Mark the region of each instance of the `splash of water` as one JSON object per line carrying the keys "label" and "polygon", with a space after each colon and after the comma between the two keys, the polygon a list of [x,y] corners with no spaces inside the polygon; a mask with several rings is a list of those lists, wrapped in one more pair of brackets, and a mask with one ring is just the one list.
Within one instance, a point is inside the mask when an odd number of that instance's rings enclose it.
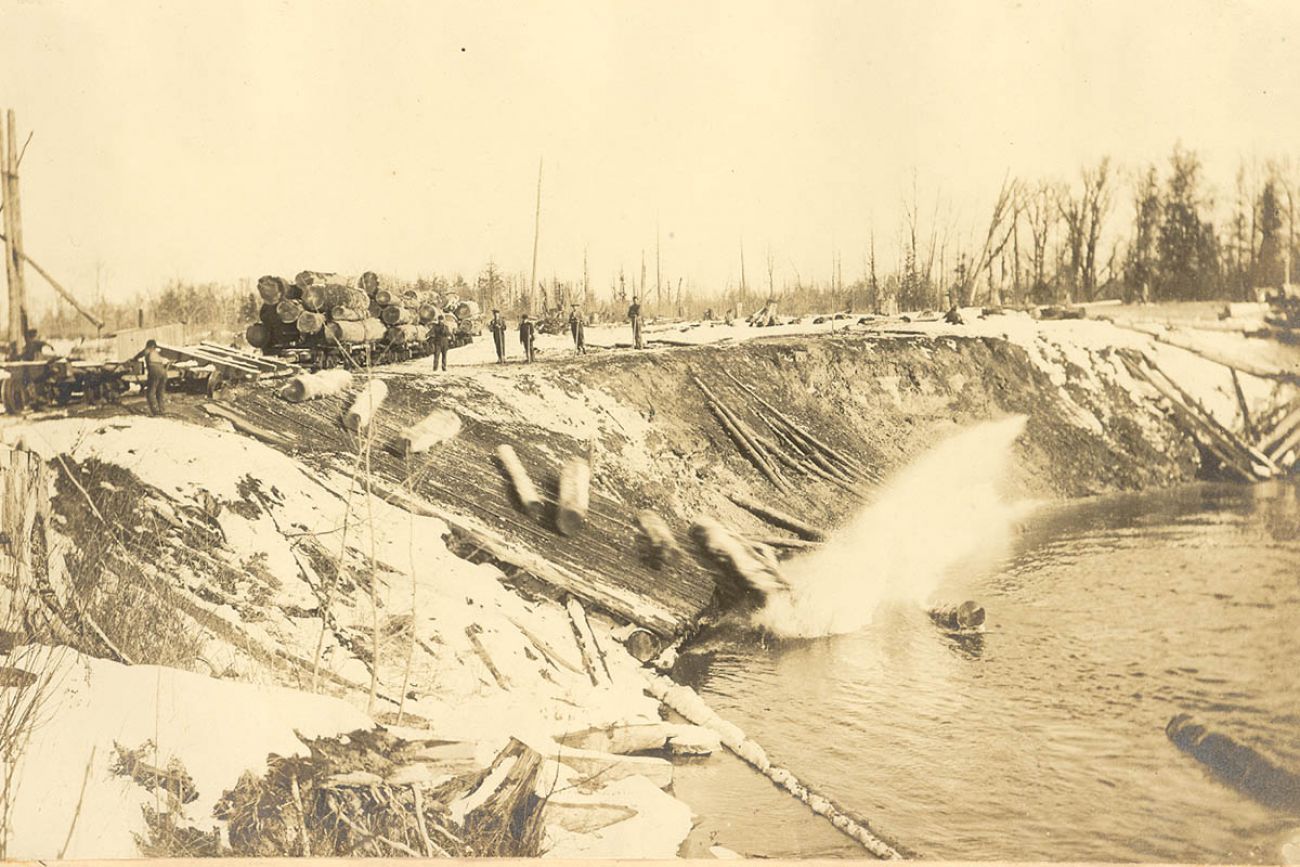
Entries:
{"label": "splash of water", "polygon": [[783,571],[793,590],[770,596],[754,616],[756,623],[781,637],[811,637],[855,631],[869,624],[882,602],[920,603],[932,594],[955,564],[983,557],[995,558],[1006,552],[1014,522],[1025,509],[1007,502],[999,490],[1009,465],[1013,444],[1024,428],[1025,416],[1013,416],[1003,420],[982,423],[957,434],[920,457],[886,485],[877,498],[818,550],[787,562]]}

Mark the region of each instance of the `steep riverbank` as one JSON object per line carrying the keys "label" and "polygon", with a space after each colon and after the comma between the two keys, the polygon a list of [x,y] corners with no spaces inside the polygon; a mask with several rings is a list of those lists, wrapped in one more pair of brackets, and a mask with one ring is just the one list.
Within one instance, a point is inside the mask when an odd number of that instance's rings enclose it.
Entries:
{"label": "steep riverbank", "polygon": [[[126,856],[159,835],[145,808],[158,809],[157,793],[122,776],[116,750],[150,750],[155,768],[174,761],[191,775],[199,797],[176,806],[173,826],[218,830],[219,846],[230,846],[229,822],[213,812],[244,774],[279,767],[270,756],[309,752],[304,738],[331,738],[381,724],[410,744],[434,740],[464,745],[455,757],[422,762],[420,779],[453,817],[485,802],[502,780],[484,771],[515,737],[541,760],[527,779],[528,840],[518,834],[519,854],[673,855],[691,827],[689,809],[670,796],[673,756],[718,750],[718,736],[696,728],[665,729],[641,665],[620,644],[630,627],[644,627],[667,645],[717,603],[714,563],[694,550],[687,527],[705,515],[754,538],[779,533],[734,503],[730,494],[766,502],[830,532],[874,499],[871,484],[852,491],[816,472],[789,467],[787,490],[779,491],[739,451],[708,405],[697,379],[757,431],[771,406],[883,480],[930,447],[975,422],[1021,414],[1028,420],[1014,450],[1009,496],[1055,498],[1170,485],[1204,473],[1203,456],[1158,393],[1132,377],[1115,350],[1146,352],[1228,426],[1240,428],[1240,405],[1227,368],[1177,348],[1099,323],[1041,323],[999,316],[962,328],[909,325],[909,332],[786,333],[718,346],[699,328],[682,335],[699,346],[572,356],[553,350],[549,364],[457,367],[435,376],[419,361],[378,372],[391,394],[367,441],[342,430],[343,397],[290,406],[264,385],[235,390],[222,401],[260,440],[182,399],[175,418],[156,420],[129,414],[30,421],[5,427],[5,442],[32,448],[47,461],[52,484],[50,552],[92,629],[73,630],[80,653],[129,659],[133,667],[29,648],[13,652],[12,667],[47,668],[43,697],[62,750],[28,749],[19,763],[7,852],[12,857]],[[516,510],[491,453],[503,442],[514,446],[550,501],[563,460],[588,455],[593,465],[591,514],[583,532],[569,538]],[[455,442],[413,462],[391,451],[396,431],[436,407],[455,409],[465,424]],[[664,516],[686,553],[665,572],[646,563],[634,516],[647,507]],[[213,736],[214,716],[205,703],[246,707],[248,716],[285,714],[283,724],[233,743]],[[1292,386],[1241,376],[1248,412],[1260,413],[1295,398]],[[591,669],[576,638],[568,599],[584,605],[604,660]],[[384,785],[409,786],[390,766]],[[421,849],[415,829],[403,846]]]}

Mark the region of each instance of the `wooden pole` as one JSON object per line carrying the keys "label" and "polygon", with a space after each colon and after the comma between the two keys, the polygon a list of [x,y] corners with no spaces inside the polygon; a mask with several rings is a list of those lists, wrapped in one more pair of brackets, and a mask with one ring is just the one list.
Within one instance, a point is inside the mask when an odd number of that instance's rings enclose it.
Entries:
{"label": "wooden pole", "polygon": [[24,340],[23,325],[26,320],[26,296],[23,263],[23,240],[17,146],[17,131],[15,111],[10,108],[7,112],[8,200],[6,209],[9,213],[9,234],[12,251],[16,290],[11,302],[10,319],[12,335],[18,342]]}
{"label": "wooden pole", "polygon": [[536,199],[535,220],[535,231],[531,274],[525,303],[529,313],[533,312],[533,306],[531,302],[533,289],[536,285],[536,276],[540,231],[540,203],[542,179],[542,171],[543,163],[539,157],[539,164]]}
{"label": "wooden pole", "polygon": [[4,244],[4,251],[7,295],[7,338],[16,348],[22,336],[18,332],[19,325],[16,315],[20,306],[14,302],[17,296],[17,278],[14,271],[14,254],[10,239],[12,235],[11,220],[13,210],[10,205],[8,152],[5,143],[7,139],[4,132],[4,126],[0,123],[0,208],[2,208]]}
{"label": "wooden pole", "polygon": [[733,492],[729,497],[733,503],[749,511],[777,527],[791,531],[805,540],[817,542],[825,541],[826,537],[825,533],[798,519],[785,513],[754,500]]}
{"label": "wooden pole", "polygon": [[[19,247],[15,247],[13,253],[18,262],[30,264],[37,273],[50,284],[52,288],[80,314],[99,329],[103,328],[105,323],[79,303],[74,296],[23,250]],[[20,317],[25,305],[25,295],[21,274],[17,279],[20,298],[17,307]],[[7,249],[9,245],[8,236],[0,236],[4,238]]]}

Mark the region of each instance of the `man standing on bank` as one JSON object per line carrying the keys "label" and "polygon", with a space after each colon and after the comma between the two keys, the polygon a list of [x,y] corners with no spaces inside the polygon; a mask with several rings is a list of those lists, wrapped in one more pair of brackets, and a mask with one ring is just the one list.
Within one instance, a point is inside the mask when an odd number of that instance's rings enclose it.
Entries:
{"label": "man standing on bank", "polygon": [[534,361],[534,345],[535,329],[534,325],[526,313],[522,315],[519,327],[519,334],[521,345],[523,346],[526,362],[531,363]]}
{"label": "man standing on bank", "polygon": [[627,318],[631,321],[635,349],[643,349],[642,332],[642,321],[641,308],[638,298],[634,296],[627,312]]}
{"label": "man standing on bank", "polygon": [[428,339],[432,349],[433,359],[433,369],[446,371],[446,363],[451,337],[451,332],[443,316],[435,318],[430,328]]}
{"label": "man standing on bank", "polygon": [[493,309],[493,315],[490,321],[489,327],[492,333],[496,351],[498,363],[505,363],[507,323],[501,315],[499,309]]}
{"label": "man standing on bank", "polygon": [[147,376],[145,390],[146,399],[151,416],[159,416],[165,413],[165,392],[170,362],[162,353],[155,339],[149,339],[143,349],[131,360],[144,359]]}
{"label": "man standing on bank", "polygon": [[584,317],[580,312],[577,305],[573,305],[568,321],[571,332],[575,345],[575,349],[578,354],[585,354]]}

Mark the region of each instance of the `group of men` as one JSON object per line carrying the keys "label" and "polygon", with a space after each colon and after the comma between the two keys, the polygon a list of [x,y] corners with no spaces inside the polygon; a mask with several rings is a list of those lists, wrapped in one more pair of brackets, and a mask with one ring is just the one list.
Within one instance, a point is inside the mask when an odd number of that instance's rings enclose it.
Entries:
{"label": "group of men", "polygon": [[[499,309],[493,309],[489,327],[493,337],[498,363],[506,363],[506,336],[508,325]],[[518,327],[519,340],[527,363],[534,362],[535,356],[536,325],[526,312],[521,317]],[[586,354],[585,335],[585,317],[577,305],[573,305],[567,321],[576,352],[580,354]],[[627,317],[631,323],[635,348],[643,349],[641,308],[638,299],[634,297],[628,309]],[[442,369],[445,369],[445,355]]]}

